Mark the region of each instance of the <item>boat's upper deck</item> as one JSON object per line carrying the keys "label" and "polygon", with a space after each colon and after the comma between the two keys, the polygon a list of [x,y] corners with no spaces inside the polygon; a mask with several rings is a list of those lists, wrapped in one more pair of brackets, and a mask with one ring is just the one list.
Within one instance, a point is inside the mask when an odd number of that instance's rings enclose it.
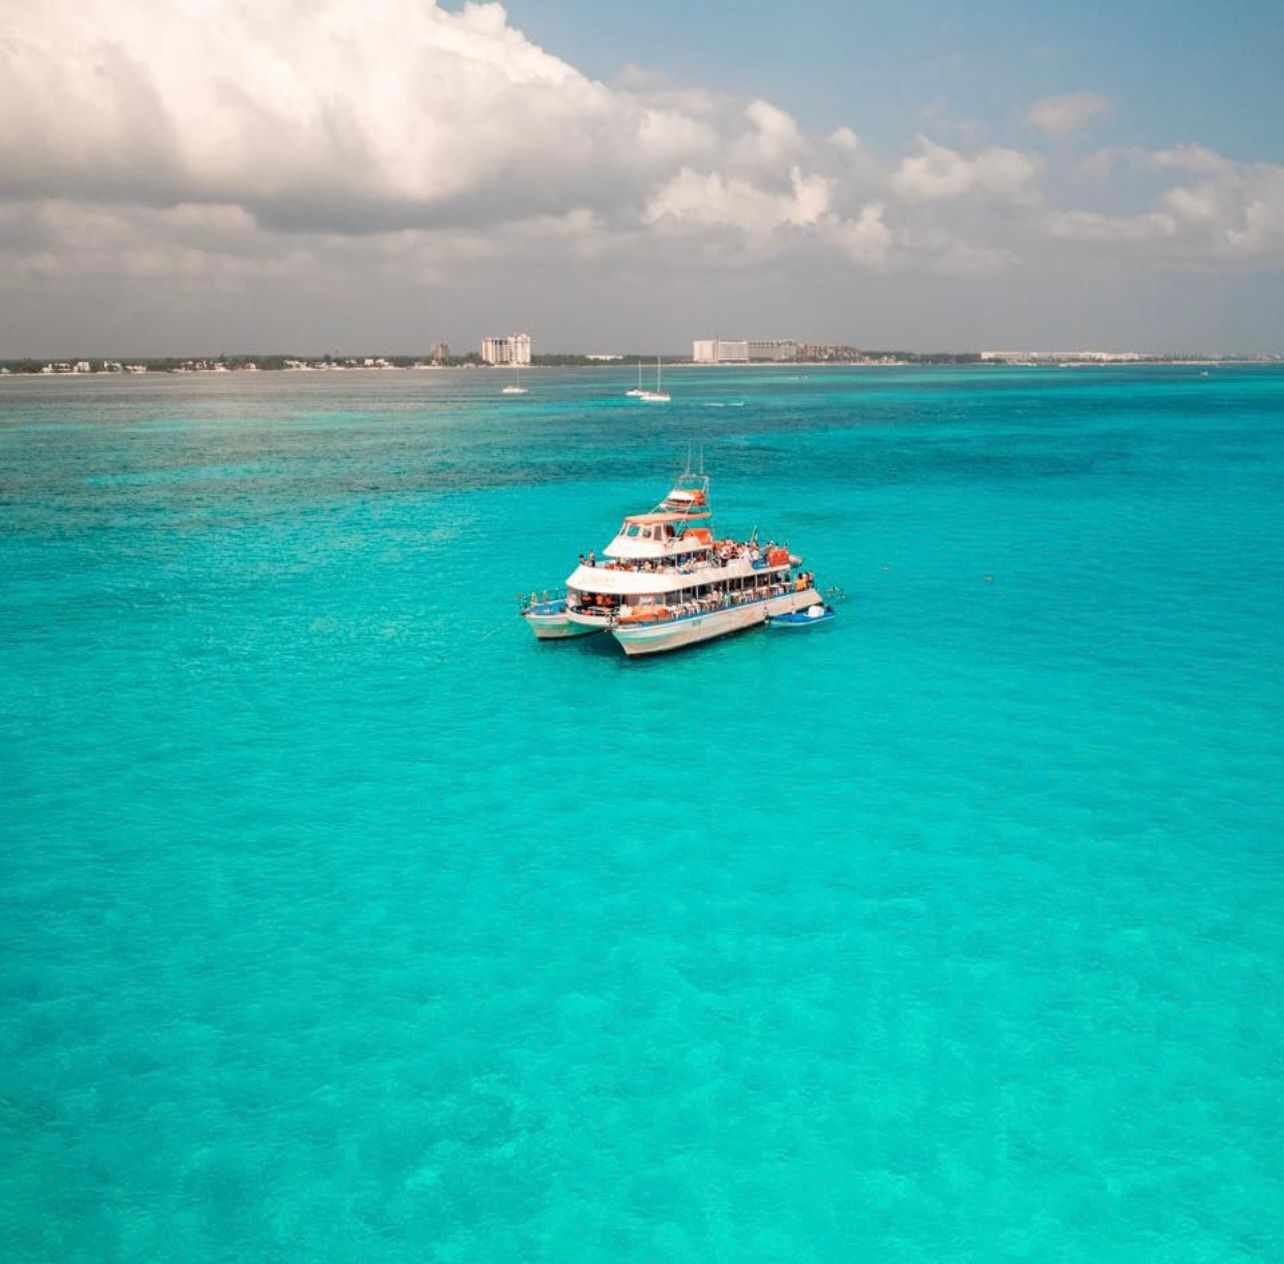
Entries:
{"label": "boat's upper deck", "polygon": [[713,537],[707,476],[687,470],[653,511],[628,515],[599,558],[593,552],[581,557],[579,567],[566,579],[567,590],[619,596],[662,595],[693,586],[736,580],[765,571],[778,571],[800,563],[781,546]]}
{"label": "boat's upper deck", "polygon": [[751,543],[723,540],[706,544],[700,553],[682,553],[675,551],[657,558],[604,560],[580,565],[566,580],[568,590],[625,596],[668,593],[697,585],[720,583],[766,572],[786,570],[801,563],[801,559],[791,556],[786,548],[773,544],[763,548]]}

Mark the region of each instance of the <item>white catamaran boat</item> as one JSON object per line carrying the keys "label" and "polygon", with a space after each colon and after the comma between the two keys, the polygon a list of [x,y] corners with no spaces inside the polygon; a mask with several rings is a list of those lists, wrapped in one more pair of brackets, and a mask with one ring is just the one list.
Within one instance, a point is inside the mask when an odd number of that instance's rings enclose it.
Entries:
{"label": "white catamaran boat", "polygon": [[607,630],[629,656],[664,652],[764,623],[771,617],[796,613],[822,603],[811,573],[800,569],[802,559],[774,541],[761,545],[756,532],[747,540],[714,537],[709,506],[709,478],[686,470],[655,510],[627,516],[599,559],[590,552],[568,577],[563,596],[523,599],[521,614],[539,639],[562,639]]}
{"label": "white catamaran boat", "polygon": [[625,392],[626,396],[631,397],[640,397],[645,396],[646,392],[642,385],[642,363],[640,358],[638,364],[638,380],[636,388],[631,388]]}
{"label": "white catamaran boat", "polygon": [[515,360],[513,364],[514,374],[514,382],[503,387],[502,393],[506,395],[523,395],[528,393],[527,388],[521,386],[519,366]]}
{"label": "white catamaran boat", "polygon": [[654,391],[648,390],[639,390],[638,397],[641,401],[650,403],[671,402],[671,395],[661,389],[661,358],[657,355],[657,367],[656,387]]}

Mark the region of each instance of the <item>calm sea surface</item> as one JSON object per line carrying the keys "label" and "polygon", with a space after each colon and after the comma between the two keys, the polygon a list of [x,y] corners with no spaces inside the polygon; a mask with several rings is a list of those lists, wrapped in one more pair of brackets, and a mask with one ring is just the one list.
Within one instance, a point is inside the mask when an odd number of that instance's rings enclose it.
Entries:
{"label": "calm sea surface", "polygon": [[[624,399],[632,371],[531,372],[529,396],[503,399],[496,376],[468,372],[0,382],[0,1253],[6,1261],[880,1261],[1275,1262],[1284,1255],[1284,370],[1158,369],[674,371],[668,409]],[[671,657],[629,662],[604,638],[541,646],[514,616],[516,592],[559,584],[578,551],[603,546],[621,515],[657,501],[691,441],[704,444],[720,529],[784,537],[849,598],[835,624],[801,635],[760,630]]]}

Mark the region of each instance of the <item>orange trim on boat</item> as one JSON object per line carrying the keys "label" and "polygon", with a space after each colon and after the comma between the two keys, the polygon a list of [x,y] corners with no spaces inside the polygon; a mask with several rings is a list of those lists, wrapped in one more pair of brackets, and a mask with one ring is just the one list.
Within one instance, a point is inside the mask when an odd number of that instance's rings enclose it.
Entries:
{"label": "orange trim on boat", "polygon": [[624,623],[654,621],[669,618],[669,610],[665,607],[637,607],[619,615],[619,622]]}

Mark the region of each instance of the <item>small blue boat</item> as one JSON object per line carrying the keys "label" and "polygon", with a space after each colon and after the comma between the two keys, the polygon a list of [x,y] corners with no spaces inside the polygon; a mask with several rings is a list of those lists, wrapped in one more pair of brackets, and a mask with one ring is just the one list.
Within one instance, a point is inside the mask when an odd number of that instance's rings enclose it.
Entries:
{"label": "small blue boat", "polygon": [[815,627],[831,621],[835,616],[833,606],[814,604],[805,610],[768,616],[767,622],[773,627],[794,628]]}

